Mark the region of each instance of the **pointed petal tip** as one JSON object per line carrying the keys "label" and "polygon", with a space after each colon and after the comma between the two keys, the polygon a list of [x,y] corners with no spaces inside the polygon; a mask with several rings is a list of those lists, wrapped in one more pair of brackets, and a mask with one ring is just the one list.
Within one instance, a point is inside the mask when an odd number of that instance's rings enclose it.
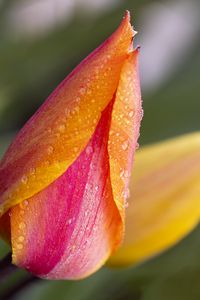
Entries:
{"label": "pointed petal tip", "polygon": [[130,22],[130,11],[129,10],[125,10],[125,13],[123,19],[128,20],[126,21]]}
{"label": "pointed petal tip", "polygon": [[[131,15],[129,10],[126,10],[123,18],[122,23],[129,23],[131,27]],[[133,37],[139,32],[135,30],[134,31],[134,26],[132,26]]]}
{"label": "pointed petal tip", "polygon": [[131,31],[132,35],[133,38],[137,32],[134,30],[131,24],[131,19],[130,12],[127,10],[126,10],[122,20],[118,28],[120,32],[121,30],[122,32],[123,28],[127,28],[126,29]]}

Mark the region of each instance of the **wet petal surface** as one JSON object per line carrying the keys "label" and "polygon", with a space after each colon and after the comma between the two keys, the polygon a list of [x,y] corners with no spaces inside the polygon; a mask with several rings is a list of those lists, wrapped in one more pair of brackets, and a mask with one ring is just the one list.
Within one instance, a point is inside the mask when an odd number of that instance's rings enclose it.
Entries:
{"label": "wet petal surface", "polygon": [[122,66],[128,54],[133,35],[133,31],[129,21],[129,14],[127,13],[121,24],[111,37],[85,59],[57,88],[27,123],[19,133],[9,148],[0,164],[0,216],[12,206],[34,195],[46,187],[66,171],[67,168],[71,165],[84,149],[95,130],[102,112],[111,100],[117,88]]}
{"label": "wet petal surface", "polygon": [[75,279],[84,277],[94,271],[103,264],[113,250],[121,241],[122,233],[122,225],[120,215],[113,199],[109,173],[109,162],[107,146],[112,106],[112,102],[102,115],[101,119],[91,140],[74,164],[58,179],[41,192],[32,197],[11,209],[11,233],[13,252],[13,262],[19,266],[27,269],[39,276],[52,279]]}

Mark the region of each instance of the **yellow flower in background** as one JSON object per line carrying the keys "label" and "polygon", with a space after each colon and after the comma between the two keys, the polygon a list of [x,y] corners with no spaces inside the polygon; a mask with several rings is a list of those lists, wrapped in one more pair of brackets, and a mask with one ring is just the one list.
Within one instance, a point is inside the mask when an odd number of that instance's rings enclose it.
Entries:
{"label": "yellow flower in background", "polygon": [[126,226],[124,243],[109,261],[110,265],[117,266],[132,265],[143,261],[158,254],[164,250],[175,244],[184,237],[199,223],[200,217],[200,132],[185,135],[148,146],[143,147],[137,151],[135,156],[134,171],[132,175],[129,204],[126,217]]}

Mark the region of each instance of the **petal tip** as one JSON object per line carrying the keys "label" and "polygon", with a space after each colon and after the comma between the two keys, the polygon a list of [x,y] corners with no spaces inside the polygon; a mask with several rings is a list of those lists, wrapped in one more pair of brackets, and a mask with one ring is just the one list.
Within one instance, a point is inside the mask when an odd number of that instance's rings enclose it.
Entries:
{"label": "petal tip", "polygon": [[130,11],[129,10],[125,10],[125,13],[123,19],[124,19],[129,22],[130,22]]}

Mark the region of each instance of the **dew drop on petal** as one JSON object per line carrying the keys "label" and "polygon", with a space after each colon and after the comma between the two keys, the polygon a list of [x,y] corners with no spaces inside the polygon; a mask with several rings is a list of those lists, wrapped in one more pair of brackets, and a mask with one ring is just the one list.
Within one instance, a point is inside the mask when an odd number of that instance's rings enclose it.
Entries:
{"label": "dew drop on petal", "polygon": [[79,91],[80,91],[80,94],[84,94],[85,92],[85,88],[83,87],[81,87]]}
{"label": "dew drop on petal", "polygon": [[87,156],[88,155],[92,153],[93,152],[93,148],[91,146],[87,146],[86,151]]}
{"label": "dew drop on petal", "polygon": [[124,207],[124,208],[128,208],[129,206],[129,204],[127,200],[125,200]]}
{"label": "dew drop on petal", "polygon": [[47,150],[48,152],[48,154],[52,154],[54,150],[53,146],[49,146]]}
{"label": "dew drop on petal", "polygon": [[120,173],[120,178],[123,178],[124,174],[124,170],[123,169]]}
{"label": "dew drop on petal", "polygon": [[125,200],[129,198],[130,194],[129,188],[125,188],[123,192],[122,193],[122,198],[123,196]]}
{"label": "dew drop on petal", "polygon": [[63,133],[64,131],[65,133],[65,125],[63,124],[59,126],[58,130]]}
{"label": "dew drop on petal", "polygon": [[122,144],[122,148],[124,151],[128,149],[128,142],[126,141],[125,140]]}
{"label": "dew drop on petal", "polygon": [[134,113],[134,111],[132,109],[129,113],[129,117],[133,117]]}
{"label": "dew drop on petal", "polygon": [[126,171],[124,171],[124,176],[125,178],[129,178],[129,173],[126,169]]}
{"label": "dew drop on petal", "polygon": [[67,107],[65,110],[65,117],[68,117],[69,116],[70,112]]}
{"label": "dew drop on petal", "polygon": [[79,148],[78,147],[74,147],[73,149],[75,153],[77,153]]}
{"label": "dew drop on petal", "polygon": [[25,238],[23,237],[25,236],[19,236],[18,239],[19,242],[23,242]]}
{"label": "dew drop on petal", "polygon": [[17,244],[17,249],[21,250],[22,248],[23,250],[23,244]]}
{"label": "dew drop on petal", "polygon": [[24,206],[28,206],[29,203],[28,200],[24,200],[23,203]]}
{"label": "dew drop on petal", "polygon": [[19,222],[19,227],[20,229],[24,229],[26,226],[27,225],[23,222],[21,222],[20,224]]}
{"label": "dew drop on petal", "polygon": [[21,182],[24,184],[26,184],[28,180],[27,176],[25,174],[23,177],[22,175]]}
{"label": "dew drop on petal", "polygon": [[45,163],[45,166],[49,166],[50,164],[50,162],[49,161],[45,161],[44,165]]}
{"label": "dew drop on petal", "polygon": [[68,226],[69,225],[72,223],[72,219],[69,219],[67,222]]}
{"label": "dew drop on petal", "polygon": [[35,168],[31,168],[30,171],[30,175],[34,175],[36,172]]}

